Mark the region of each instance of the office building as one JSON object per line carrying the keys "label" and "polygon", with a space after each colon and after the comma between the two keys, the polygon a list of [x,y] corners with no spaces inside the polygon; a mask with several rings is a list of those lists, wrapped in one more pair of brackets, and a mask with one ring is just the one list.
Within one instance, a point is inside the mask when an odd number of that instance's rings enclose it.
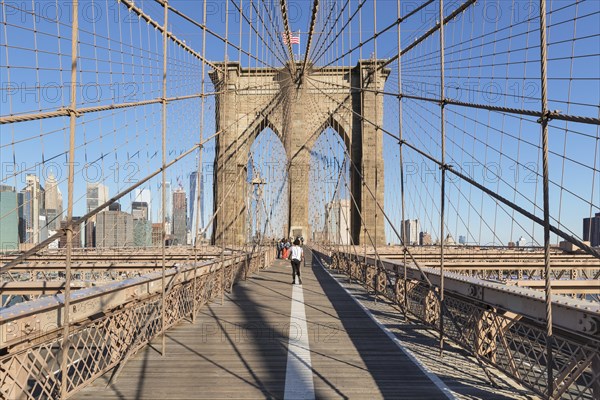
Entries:
{"label": "office building", "polygon": [[133,218],[133,242],[134,246],[139,247],[148,247],[152,246],[152,240],[153,242],[152,234],[153,234],[151,221],[144,219],[137,219]]}
{"label": "office building", "polygon": [[44,224],[46,221],[43,211],[45,207],[44,190],[40,184],[37,176],[29,173],[26,177],[26,187],[21,191],[22,195],[22,203],[18,205],[22,208],[21,213],[22,213],[24,228],[23,239],[23,243],[32,244],[38,244],[43,234],[41,229],[45,226],[40,226],[41,217],[44,216],[43,221]]}
{"label": "office building", "polygon": [[583,218],[583,241],[589,241],[592,247],[600,246],[600,213],[596,213],[594,217],[588,218]]}
{"label": "office building", "polygon": [[346,199],[342,199],[327,204],[325,213],[326,223],[325,229],[327,241],[333,244],[344,245],[350,245],[350,201]]}
{"label": "office building", "polygon": [[4,185],[0,185],[0,253],[6,252],[17,251],[19,250],[19,220],[18,197],[14,187]]}
{"label": "office building", "polygon": [[136,201],[132,203],[132,215],[135,221],[136,220],[149,220],[150,212],[148,204],[149,203]]}
{"label": "office building", "polygon": [[[81,248],[81,224],[73,224],[73,228],[72,247],[75,248]],[[67,245],[67,235],[62,235],[59,239],[58,248],[65,248]],[[63,220],[60,224],[60,228],[65,229],[67,226],[67,221]],[[80,217],[73,217],[73,223],[81,218]]]}
{"label": "office building", "polygon": [[467,243],[466,236],[462,235],[459,235],[459,244],[463,245],[467,245],[465,244]]}
{"label": "office building", "polygon": [[418,219],[410,220],[404,220],[402,224],[403,232],[406,236],[404,243],[407,245],[415,245],[419,244],[419,234],[421,231],[420,223]]}
{"label": "office building", "polygon": [[133,210],[133,203],[145,203],[146,209],[146,215],[145,219],[152,220],[151,205],[151,198],[152,198],[150,189],[139,189],[139,188],[135,190],[135,198],[132,204],[132,212]]}
{"label": "office building", "polygon": [[185,245],[187,242],[187,200],[185,191],[180,188],[173,191],[173,221],[172,225],[173,229],[172,231],[174,238],[174,244]]}
{"label": "office building", "polygon": [[[88,183],[86,189],[86,195],[87,207],[86,212],[90,212],[109,200],[109,192],[108,187],[99,183]],[[96,216],[91,218],[91,222],[95,222]]]}
{"label": "office building", "polygon": [[124,247],[130,247],[134,245],[134,223],[132,215],[121,211],[118,202],[110,206],[113,209],[99,213],[96,217],[96,247],[101,248]]}
{"label": "office building", "polygon": [[419,244],[422,246],[427,246],[432,244],[432,238],[430,233],[426,232],[420,232],[419,237]]}
{"label": "office building", "polygon": [[152,246],[157,246],[155,247],[161,246],[163,232],[162,227],[162,223],[153,223],[152,226]]}
{"label": "office building", "polygon": [[45,182],[45,192],[44,196],[45,202],[45,213],[47,221],[48,229],[56,231],[61,225],[63,206],[63,197],[58,185],[58,181],[51,171]]}
{"label": "office building", "polygon": [[[202,167],[200,169],[201,178],[199,184],[199,192],[196,194],[196,188],[198,183],[197,176],[197,171],[192,172],[190,175],[189,219],[188,228],[191,232],[195,232],[195,229],[202,230],[204,226],[204,183]],[[199,222],[199,228],[196,228],[196,221],[197,217]],[[198,211],[199,215],[195,216]],[[198,195],[199,197],[199,205],[198,202]]]}
{"label": "office building", "polygon": [[95,222],[88,220],[87,220],[85,224],[85,247],[88,248],[92,248],[96,247],[96,241]]}
{"label": "office building", "polygon": [[190,175],[190,182],[189,180],[190,188],[189,208],[188,217],[189,215],[187,227],[188,226],[188,231],[192,231],[193,227],[195,224],[194,218],[195,212],[194,213],[197,200],[196,198],[197,194],[196,195],[197,177],[198,175],[196,171],[193,171]]}
{"label": "office building", "polygon": [[[167,181],[165,186],[166,198],[166,202],[165,209],[166,207],[165,218],[166,222],[170,224],[172,223],[173,215],[172,200],[172,196],[171,183]],[[157,218],[156,221],[158,222],[162,222],[162,215],[163,211],[162,202],[162,185],[159,185],[158,196],[159,202],[159,207],[156,213]],[[167,232],[171,232],[168,229]]]}

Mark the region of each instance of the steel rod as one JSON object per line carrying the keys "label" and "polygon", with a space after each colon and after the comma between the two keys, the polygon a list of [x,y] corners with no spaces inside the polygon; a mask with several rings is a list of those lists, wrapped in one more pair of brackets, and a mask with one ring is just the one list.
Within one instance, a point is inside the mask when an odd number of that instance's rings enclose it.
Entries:
{"label": "steel rod", "polygon": [[554,366],[553,353],[553,339],[552,302],[551,298],[552,294],[552,288],[550,278],[551,270],[550,247],[550,214],[549,191],[548,122],[547,111],[548,113],[547,80],[547,49],[546,26],[546,0],[540,0],[539,4],[540,20],[540,51],[541,55],[540,64],[541,73],[540,77],[541,81],[541,106],[542,116],[540,120],[541,126],[541,130],[543,169],[543,217],[544,239],[544,263],[545,285],[546,311],[546,343],[547,361],[546,365],[547,371],[547,398],[552,400],[554,392],[554,383],[553,370]]}
{"label": "steel rod", "polygon": [[66,398],[68,394],[68,368],[69,370],[68,360],[70,351],[70,341],[69,334],[70,328],[71,266],[73,246],[73,229],[72,225],[73,215],[74,172],[75,158],[76,123],[77,115],[76,111],[77,103],[77,72],[78,50],[79,20],[79,4],[78,0],[73,0],[72,3],[73,8],[71,38],[71,66],[70,99],[69,112],[70,116],[69,137],[69,153],[67,207],[67,216],[65,274],[65,282],[63,324],[63,339],[61,349],[61,398]]}
{"label": "steel rod", "polygon": [[[166,245],[166,193],[166,142],[167,120],[167,56],[168,26],[168,7],[164,6],[164,13],[163,46],[163,62],[162,85],[162,131],[161,135],[162,157],[162,222],[161,261],[161,354],[164,358],[166,354],[166,338],[165,334],[166,326],[166,279],[165,275],[166,265],[165,249]],[[164,0],[166,5],[168,0]]]}
{"label": "steel rod", "polygon": [[[445,103],[440,101],[440,119],[441,149],[441,164],[442,162],[441,175],[440,212],[440,306],[439,315],[440,319],[439,323],[440,335],[440,353],[443,353],[444,347],[444,311],[445,307],[444,278],[445,229],[445,203],[446,171],[444,167],[446,155],[445,115]],[[440,98],[445,99],[445,44],[444,39],[445,27],[445,23],[439,23],[439,30],[440,56]],[[443,0],[439,0],[439,21],[444,21],[444,4]]]}

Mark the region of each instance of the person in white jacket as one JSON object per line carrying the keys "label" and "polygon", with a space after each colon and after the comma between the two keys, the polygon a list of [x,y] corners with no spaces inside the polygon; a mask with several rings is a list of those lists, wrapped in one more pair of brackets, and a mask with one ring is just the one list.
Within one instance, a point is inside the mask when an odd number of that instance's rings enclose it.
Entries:
{"label": "person in white jacket", "polygon": [[290,256],[292,268],[293,279],[292,284],[296,284],[295,279],[296,275],[298,276],[298,280],[299,284],[303,284],[302,283],[300,272],[300,268],[301,264],[304,260],[303,248],[300,246],[300,242],[297,238],[293,244],[290,250]]}

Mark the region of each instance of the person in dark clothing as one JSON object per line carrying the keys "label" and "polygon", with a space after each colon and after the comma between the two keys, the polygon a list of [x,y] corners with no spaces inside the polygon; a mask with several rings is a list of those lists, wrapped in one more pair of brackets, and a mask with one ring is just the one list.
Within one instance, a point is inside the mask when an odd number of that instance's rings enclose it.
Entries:
{"label": "person in dark clothing", "polygon": [[293,245],[290,249],[290,255],[292,267],[293,280],[292,284],[295,284],[295,277],[298,276],[298,284],[302,284],[300,272],[300,268],[301,264],[304,260],[304,256],[302,247],[300,247],[300,242],[297,238],[293,244]]}

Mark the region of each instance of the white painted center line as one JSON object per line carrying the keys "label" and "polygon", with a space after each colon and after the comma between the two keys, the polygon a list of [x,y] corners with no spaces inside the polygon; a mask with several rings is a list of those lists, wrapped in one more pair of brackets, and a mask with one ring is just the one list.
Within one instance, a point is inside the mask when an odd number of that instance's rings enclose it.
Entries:
{"label": "white painted center line", "polygon": [[294,400],[315,399],[313,377],[309,344],[309,334],[306,319],[302,285],[293,285],[289,337],[284,399]]}

